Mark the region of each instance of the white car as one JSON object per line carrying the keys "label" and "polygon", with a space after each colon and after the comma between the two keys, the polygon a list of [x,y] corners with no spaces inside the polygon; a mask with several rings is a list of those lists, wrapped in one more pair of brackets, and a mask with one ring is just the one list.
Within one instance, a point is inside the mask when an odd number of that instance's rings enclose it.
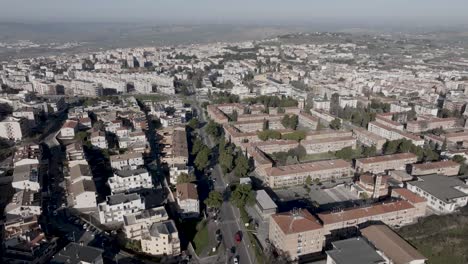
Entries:
{"label": "white car", "polygon": [[239,264],[239,262],[238,257],[234,257],[233,262],[235,264]]}

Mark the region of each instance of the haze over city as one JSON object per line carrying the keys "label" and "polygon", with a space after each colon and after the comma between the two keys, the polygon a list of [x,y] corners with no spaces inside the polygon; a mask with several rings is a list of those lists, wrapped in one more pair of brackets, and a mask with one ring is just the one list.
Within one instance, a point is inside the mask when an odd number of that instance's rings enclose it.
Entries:
{"label": "haze over city", "polygon": [[103,264],[468,264],[468,2],[464,0],[234,0],[74,0],[0,0],[0,235],[0,263],[69,264],[80,263]]}

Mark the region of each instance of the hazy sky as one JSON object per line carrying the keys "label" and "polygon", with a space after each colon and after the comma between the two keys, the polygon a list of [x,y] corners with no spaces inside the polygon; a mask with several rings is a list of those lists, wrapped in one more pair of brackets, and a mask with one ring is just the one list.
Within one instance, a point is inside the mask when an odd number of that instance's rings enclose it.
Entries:
{"label": "hazy sky", "polygon": [[302,22],[322,20],[340,21],[355,20],[371,22],[392,21],[420,21],[425,23],[430,22],[437,24],[468,23],[468,0],[0,0],[0,21],[94,21],[123,21],[160,21],[192,23],[214,22],[221,23],[225,22],[229,23],[237,21],[278,23],[291,22]]}

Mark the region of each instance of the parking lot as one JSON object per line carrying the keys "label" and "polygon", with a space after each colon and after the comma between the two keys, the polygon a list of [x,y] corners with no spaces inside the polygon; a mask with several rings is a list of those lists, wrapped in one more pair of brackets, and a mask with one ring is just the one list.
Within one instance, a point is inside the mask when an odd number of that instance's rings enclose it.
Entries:
{"label": "parking lot", "polygon": [[321,210],[326,210],[344,206],[346,207],[350,205],[352,206],[354,202],[359,200],[358,195],[350,190],[346,185],[339,185],[335,187],[327,188],[323,186],[313,185],[308,189],[301,186],[290,187],[286,189],[275,190],[275,192],[280,200],[280,201],[285,202],[294,200],[305,199],[309,200],[318,206]]}

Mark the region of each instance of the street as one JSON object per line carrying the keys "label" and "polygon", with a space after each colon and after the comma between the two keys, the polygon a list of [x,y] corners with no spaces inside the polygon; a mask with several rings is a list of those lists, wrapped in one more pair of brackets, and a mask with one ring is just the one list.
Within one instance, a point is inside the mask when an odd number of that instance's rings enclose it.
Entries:
{"label": "street", "polygon": [[[250,244],[249,237],[246,235],[244,226],[240,223],[240,217],[238,209],[233,206],[229,201],[225,201],[221,207],[219,216],[221,219],[218,223],[219,229],[221,230],[223,237],[223,242],[228,255],[228,261],[232,261],[232,256],[239,256],[239,262],[252,264],[256,263],[254,257],[250,250]],[[212,170],[212,176],[215,180],[214,185],[214,189],[222,193],[224,192],[227,186],[227,182],[225,180],[220,166],[217,163]],[[204,143],[211,148],[215,146],[212,140],[203,129],[199,129],[199,133],[202,138]],[[206,121],[203,110],[199,105],[195,104],[193,105],[197,112],[199,121],[202,123]],[[240,243],[236,245],[234,236],[237,231],[242,231],[243,235]],[[234,254],[230,253],[232,247],[236,247],[236,250]]]}

